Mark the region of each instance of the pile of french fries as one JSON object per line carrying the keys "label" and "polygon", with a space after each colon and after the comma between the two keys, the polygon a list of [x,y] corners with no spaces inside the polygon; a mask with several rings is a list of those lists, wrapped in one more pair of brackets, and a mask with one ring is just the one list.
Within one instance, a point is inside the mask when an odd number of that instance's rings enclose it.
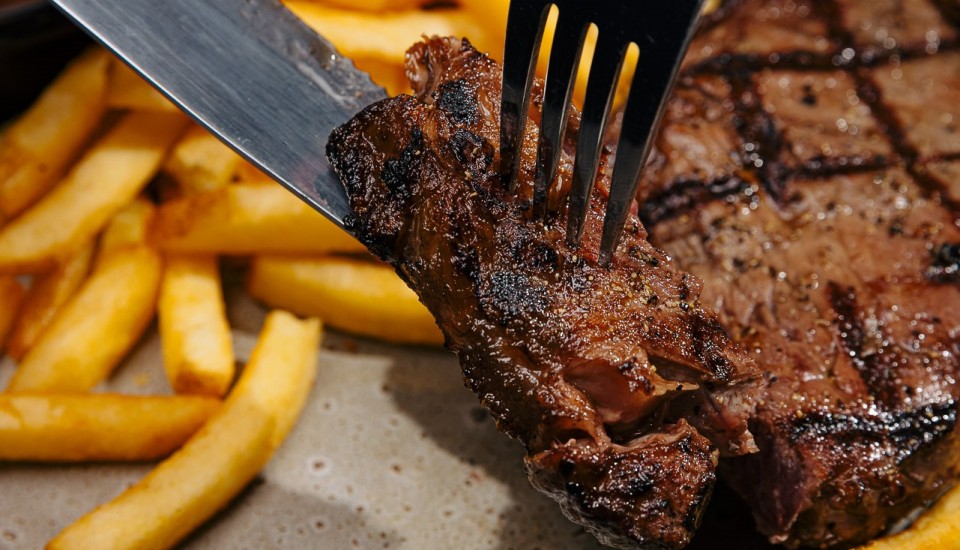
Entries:
{"label": "pile of french fries", "polygon": [[[29,108],[0,132],[0,348],[16,365],[0,397],[0,462],[161,461],[152,472],[117,498],[88,513],[49,542],[49,548],[170,548],[227,503],[258,473],[294,425],[315,377],[322,318],[329,325],[354,334],[403,344],[440,345],[443,339],[429,314],[391,269],[367,257],[362,246],[192,122],[162,96],[104,50],[93,48],[74,60]],[[159,331],[169,395],[133,396],[97,391],[152,325]],[[250,294],[270,309],[256,347],[239,377],[224,299],[222,269],[246,272]],[[452,14],[415,10],[393,16],[391,26],[414,25],[418,13],[427,21],[442,21]],[[419,33],[396,34],[398,54],[381,62],[399,76],[403,52]]]}
{"label": "pile of french fries", "polygon": [[[317,319],[302,320],[280,309],[269,313],[252,356],[236,382],[231,332],[227,322],[216,253],[183,254],[154,237],[165,206],[148,199],[160,174],[178,170],[176,151],[191,149],[187,118],[103,51],[94,48],[74,60],[28,111],[4,130],[0,142],[0,343],[17,366],[0,399],[0,460],[54,462],[163,460],[150,474],[113,501],[94,510],[49,542],[49,548],[135,548],[172,546],[236,495],[269,459],[294,424],[315,376],[321,322]],[[145,332],[159,311],[164,362],[173,395],[137,396],[89,392],[108,377]],[[184,196],[203,191],[178,185]]]}
{"label": "pile of french fries", "polygon": [[[399,344],[438,345],[444,341],[431,316],[389,267],[369,259],[358,243],[250,165],[186,117],[129,69],[100,49],[90,49],[69,65],[29,109],[0,132],[0,347],[17,365],[0,399],[0,461],[162,461],[146,477],[113,500],[88,513],[53,539],[48,548],[171,548],[233,498],[265,464],[295,424],[316,374],[321,322],[345,332]],[[404,51],[424,34],[464,36],[499,59],[509,0],[464,0],[437,5],[426,0],[290,0],[287,4],[393,94],[409,91],[403,68]],[[121,362],[156,319],[170,395],[143,396],[91,393]],[[220,270],[239,269],[245,273],[248,293],[273,311],[267,317],[254,352],[238,377]],[[876,548],[923,548],[960,537],[953,516],[960,505],[960,492],[953,491],[907,533],[876,544]],[[575,97],[582,97],[592,44],[588,42]]]}

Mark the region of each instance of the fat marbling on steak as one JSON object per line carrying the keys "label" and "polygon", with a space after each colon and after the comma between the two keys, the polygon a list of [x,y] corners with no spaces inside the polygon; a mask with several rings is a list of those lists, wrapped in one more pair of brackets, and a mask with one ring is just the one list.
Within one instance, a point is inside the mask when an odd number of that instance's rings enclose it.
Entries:
{"label": "fat marbling on steak", "polygon": [[750,425],[760,453],[722,461],[720,473],[750,504],[762,532],[787,546],[846,546],[867,540],[905,520],[956,482],[960,465],[960,439],[956,428],[960,345],[960,291],[958,287],[960,176],[960,4],[935,0],[747,0],[727,3],[719,15],[704,23],[693,44],[641,186],[641,214],[652,243],[668,252],[679,266],[704,280],[703,303],[719,313],[722,325],[755,357],[767,379]]}
{"label": "fat marbling on steak", "polygon": [[[646,241],[646,231],[633,215],[611,268],[598,266],[597,251],[607,180],[598,184],[582,247],[574,250],[565,243],[565,215],[556,212],[545,222],[532,219],[530,211],[536,140],[534,120],[521,153],[521,185],[517,195],[506,192],[497,173],[500,67],[464,40],[435,38],[414,46],[408,54],[408,72],[417,96],[400,96],[373,104],[331,135],[327,153],[346,188],[354,213],[347,223],[372,252],[392,263],[435,316],[450,349],[458,353],[465,378],[504,431],[525,444],[529,477],[537,488],[559,501],[565,513],[606,543],[622,547],[680,548],[690,540],[713,488],[718,455],[738,455],[756,450],[746,426],[759,380],[754,364],[700,302],[701,283]],[[564,156],[560,182],[569,182],[571,158]],[[574,113],[566,141],[574,140],[578,123]]]}

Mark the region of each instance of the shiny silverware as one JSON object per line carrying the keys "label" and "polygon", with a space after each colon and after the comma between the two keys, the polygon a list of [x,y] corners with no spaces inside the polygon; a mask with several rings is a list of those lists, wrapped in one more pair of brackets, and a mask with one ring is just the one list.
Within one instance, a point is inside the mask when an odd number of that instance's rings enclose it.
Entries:
{"label": "shiny silverware", "polygon": [[67,14],[209,130],[316,209],[341,226],[351,210],[342,185],[325,159],[325,145],[330,132],[369,104],[387,95],[329,43],[274,0],[53,0]]}
{"label": "shiny silverware", "polygon": [[523,136],[524,122],[529,108],[534,71],[549,10],[555,4],[559,12],[545,84],[534,189],[534,212],[542,216],[546,213],[547,191],[555,179],[573,86],[588,27],[595,23],[599,31],[583,108],[569,200],[567,236],[572,245],[579,243],[598,166],[603,132],[610,114],[615,89],[628,46],[633,43],[639,47],[640,54],[625,109],[601,240],[601,261],[608,262],[618,242],[631,202],[636,194],[639,177],[674,79],[693,33],[704,0],[511,0],[505,45],[501,118],[501,174],[509,189],[515,189],[517,178],[516,154]]}

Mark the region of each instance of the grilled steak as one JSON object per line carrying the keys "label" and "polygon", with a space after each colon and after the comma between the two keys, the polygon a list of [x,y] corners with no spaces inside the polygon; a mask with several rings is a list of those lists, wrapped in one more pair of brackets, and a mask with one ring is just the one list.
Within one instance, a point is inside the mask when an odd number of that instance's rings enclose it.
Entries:
{"label": "grilled steak", "polygon": [[[464,40],[433,39],[415,46],[408,54],[408,69],[417,97],[401,96],[372,105],[331,135],[327,153],[346,187],[355,214],[347,223],[372,252],[392,263],[436,317],[450,349],[458,353],[467,385],[480,396],[502,430],[521,441],[528,451],[526,463],[533,485],[560,502],[565,513],[606,543],[621,547],[679,548],[688,542],[713,489],[718,454],[736,456],[755,449],[746,425],[760,379],[752,361],[700,302],[701,281],[677,268],[673,260],[647,242],[644,228],[633,215],[611,269],[597,264],[602,209],[606,201],[606,178],[598,184],[583,246],[573,250],[565,244],[565,214],[555,212],[545,223],[530,217],[536,131],[533,119],[521,155],[521,185],[517,194],[507,194],[498,176],[499,66]],[[560,187],[569,180],[571,157],[565,154]],[[575,139],[578,122],[575,112],[566,139],[569,147]]]}
{"label": "grilled steak", "polygon": [[721,461],[721,473],[750,504],[762,532],[789,547],[848,545],[872,538],[930,502],[955,482],[960,464],[957,419],[960,318],[958,205],[960,201],[960,57],[957,2],[926,0],[748,0],[730,3],[702,28],[694,42],[641,186],[641,215],[653,243],[670,253],[679,266],[704,280],[703,303],[719,312],[721,323],[756,358],[767,378],[751,425],[760,453]]}

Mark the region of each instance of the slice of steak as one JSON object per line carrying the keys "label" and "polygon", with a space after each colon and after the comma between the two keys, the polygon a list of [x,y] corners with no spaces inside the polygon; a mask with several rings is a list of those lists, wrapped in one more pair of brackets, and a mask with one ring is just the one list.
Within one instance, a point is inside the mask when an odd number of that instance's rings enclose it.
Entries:
{"label": "slice of steak", "polygon": [[718,312],[722,325],[757,359],[767,379],[751,425],[760,453],[721,460],[720,472],[749,503],[761,529],[771,540],[790,546],[850,546],[903,523],[956,482],[960,469],[957,401],[960,397],[960,228],[960,58],[956,2],[932,0],[826,0],[821,2],[744,0],[729,3],[720,16],[708,22],[696,38],[643,179],[640,211],[653,243],[667,251],[681,267],[704,280],[703,303]]}
{"label": "slice of steak", "polygon": [[[680,548],[688,542],[712,491],[718,455],[738,455],[755,450],[745,423],[753,408],[759,378],[751,358],[727,336],[712,312],[700,303],[701,281],[677,268],[673,260],[647,242],[643,225],[632,215],[611,268],[598,266],[597,251],[608,182],[605,178],[597,185],[582,247],[574,250],[565,243],[565,213],[556,212],[544,222],[530,218],[537,127],[532,119],[521,156],[521,185],[517,194],[507,194],[497,175],[500,67],[464,40],[434,38],[413,47],[408,55],[408,72],[417,95],[391,98],[371,106],[331,135],[327,154],[346,188],[355,213],[347,223],[372,252],[393,264],[438,320],[450,349],[458,353],[467,385],[477,393],[502,430],[525,444],[527,468],[533,485],[559,502],[566,514],[608,544],[620,547]],[[557,188],[565,186],[570,175],[569,145],[576,139],[577,113],[573,113]]]}
{"label": "slice of steak", "polygon": [[792,182],[797,192],[786,205],[778,205],[763,191],[734,202],[713,201],[687,217],[657,224],[653,237],[706,282],[704,298],[720,312],[722,322],[770,373],[752,426],[761,454],[725,462],[722,470],[752,505],[763,530],[778,542],[811,545],[867,540],[935,497],[956,478],[959,452],[955,427],[958,370],[956,336],[960,330],[960,295],[954,285],[935,282],[927,276],[935,259],[927,245],[960,236],[938,204],[923,199],[916,184],[899,169]]}

